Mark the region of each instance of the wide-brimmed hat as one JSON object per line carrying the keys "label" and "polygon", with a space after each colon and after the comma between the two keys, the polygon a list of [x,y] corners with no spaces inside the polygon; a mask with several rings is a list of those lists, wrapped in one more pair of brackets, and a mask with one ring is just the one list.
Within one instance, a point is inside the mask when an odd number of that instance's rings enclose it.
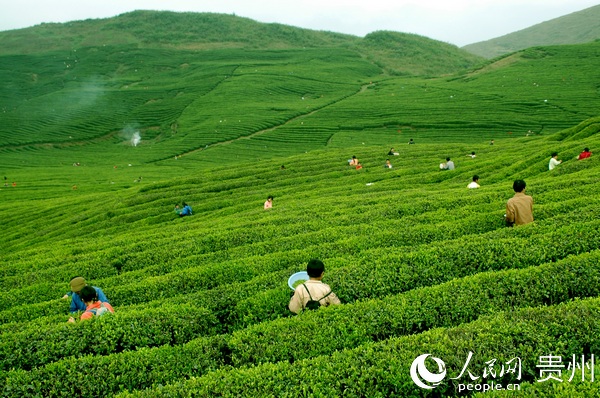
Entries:
{"label": "wide-brimmed hat", "polygon": [[70,285],[72,292],[80,292],[82,288],[87,285],[86,284],[85,279],[82,277],[75,277],[70,281]]}

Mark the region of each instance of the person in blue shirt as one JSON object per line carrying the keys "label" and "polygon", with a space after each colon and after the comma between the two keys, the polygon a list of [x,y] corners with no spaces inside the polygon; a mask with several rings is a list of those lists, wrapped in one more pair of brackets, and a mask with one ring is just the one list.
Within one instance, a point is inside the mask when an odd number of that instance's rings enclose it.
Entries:
{"label": "person in blue shirt", "polygon": [[[67,293],[64,297],[71,296],[70,313],[73,315],[80,311],[85,311],[87,307],[83,301],[80,296],[81,289],[88,284],[83,277],[73,277],[70,282],[71,292]],[[99,301],[110,303],[103,291],[99,287],[91,286],[96,290]]]}
{"label": "person in blue shirt", "polygon": [[192,215],[192,209],[189,205],[184,202],[182,204],[183,208],[180,208],[179,205],[176,205],[175,210],[176,214],[177,214],[181,217],[188,216]]}

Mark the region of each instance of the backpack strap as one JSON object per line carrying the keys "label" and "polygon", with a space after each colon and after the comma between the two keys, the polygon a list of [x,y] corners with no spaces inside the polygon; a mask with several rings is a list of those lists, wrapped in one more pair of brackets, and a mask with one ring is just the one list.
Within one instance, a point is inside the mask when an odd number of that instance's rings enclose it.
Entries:
{"label": "backpack strap", "polygon": [[319,302],[330,295],[332,292],[332,290],[329,291],[329,292],[320,299],[318,300]]}
{"label": "backpack strap", "polygon": [[311,295],[310,292],[307,287],[306,284],[302,284],[307,292],[311,301],[316,301],[320,303],[320,301],[329,296],[332,292],[332,290],[331,290],[321,298],[318,300],[314,300]]}
{"label": "backpack strap", "polygon": [[310,292],[307,287],[306,284],[302,284],[307,292],[311,301],[314,301],[310,293]]}

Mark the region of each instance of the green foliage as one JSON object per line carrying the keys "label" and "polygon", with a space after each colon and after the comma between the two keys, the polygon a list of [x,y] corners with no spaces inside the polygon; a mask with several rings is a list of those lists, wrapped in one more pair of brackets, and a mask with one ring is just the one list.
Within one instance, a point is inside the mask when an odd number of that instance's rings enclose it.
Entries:
{"label": "green foliage", "polygon": [[31,371],[17,370],[6,373],[6,382],[2,391],[3,396],[31,396],[40,395],[48,397],[70,397],[74,396],[85,397],[112,396],[124,390],[133,390],[142,386],[156,386],[182,378],[187,378],[191,375],[200,374],[221,368],[224,364],[220,358],[224,349],[223,340],[219,335],[200,339],[191,343],[181,346],[176,350],[169,346],[154,348],[143,348],[137,351],[105,356],[87,356],[62,360]]}
{"label": "green foliage", "polygon": [[[271,395],[284,397],[321,395],[333,397],[342,396],[418,396],[424,392],[411,381],[408,371],[414,358],[424,353],[430,353],[443,359],[452,376],[458,375],[465,363],[469,351],[477,351],[468,368],[480,377],[487,361],[495,358],[500,364],[519,356],[522,362],[522,381],[532,382],[536,377],[536,364],[540,356],[553,354],[568,357],[572,353],[597,351],[599,342],[596,336],[600,326],[597,319],[600,309],[598,299],[590,299],[546,308],[528,309],[481,318],[477,321],[454,328],[439,328],[417,335],[390,339],[380,343],[366,344],[355,349],[337,352],[329,356],[321,356],[292,363],[282,362],[247,368],[221,370],[184,382],[133,394],[121,394],[122,397],[167,396],[171,397],[190,396],[240,395],[244,396]],[[436,389],[435,394],[453,396],[458,394],[458,387],[448,376]],[[510,372],[494,380],[505,385],[515,382],[516,376]]]}
{"label": "green foliage", "polygon": [[364,40],[359,43],[361,50],[370,56],[373,61],[387,69],[390,74],[405,75],[407,70],[417,70],[419,75],[432,76],[437,76],[469,68],[480,63],[481,59],[464,51],[457,51],[456,46],[432,40],[422,36],[388,31],[376,31],[365,36]]}
{"label": "green foliage", "polygon": [[[252,22],[231,16],[141,12],[104,20],[42,26],[0,35],[4,53],[0,58],[0,74],[7,89],[0,92],[0,164],[9,186],[0,186],[2,223],[0,270],[0,375],[2,396],[218,396],[417,396],[423,394],[407,375],[414,357],[428,351],[445,359],[449,369],[459,370],[469,350],[477,352],[476,367],[486,360],[521,355],[527,363],[524,384],[534,381],[536,355],[589,353],[597,349],[597,299],[598,294],[599,166],[597,43],[573,46],[531,48],[459,74],[424,78],[471,66],[476,60],[452,47],[412,35],[376,31],[363,39]],[[325,279],[344,304],[293,317],[287,308],[290,295],[287,278],[317,257],[326,263]],[[114,316],[68,325],[67,282],[77,274],[104,290],[116,311]],[[527,180],[527,191],[534,199],[534,224],[506,229],[502,217],[516,178]],[[12,45],[33,34],[46,34],[45,51]],[[194,216],[178,218],[173,207],[185,201],[194,208]],[[448,156],[455,160],[456,170],[443,173],[437,166]],[[555,150],[564,162],[550,173],[547,161]],[[447,381],[434,394],[457,395],[453,383]],[[465,189],[475,173],[480,176],[481,189]],[[587,146],[595,155],[582,162],[574,159]],[[346,165],[353,154],[364,164],[360,171]],[[141,135],[139,146],[131,146],[129,134],[137,130]],[[219,27],[202,39],[199,32],[215,23]],[[268,195],[275,196],[273,209],[262,210]],[[382,168],[388,156],[394,168]],[[392,146],[401,156],[386,155]],[[123,33],[110,40],[116,27]]]}
{"label": "green foliage", "polygon": [[147,347],[166,345],[180,345],[200,336],[215,334],[218,330],[218,323],[213,314],[203,308],[190,305],[181,305],[174,308],[164,307],[153,309],[145,309],[96,318],[88,321],[82,321],[75,325],[68,323],[63,319],[63,324],[49,324],[41,328],[37,324],[16,333],[4,333],[0,348],[0,368],[4,370],[13,369],[29,370],[38,366],[57,361],[63,358],[90,355],[105,355]]}

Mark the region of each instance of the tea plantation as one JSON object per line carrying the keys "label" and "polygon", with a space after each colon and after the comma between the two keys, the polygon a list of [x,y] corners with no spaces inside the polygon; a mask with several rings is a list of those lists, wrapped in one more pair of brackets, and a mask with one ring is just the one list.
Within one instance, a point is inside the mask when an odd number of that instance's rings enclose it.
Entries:
{"label": "tea plantation", "polygon": [[[592,355],[600,352],[600,133],[599,42],[580,45],[535,48],[439,77],[394,73],[365,56],[357,56],[357,47],[274,49],[202,49],[149,48],[125,43],[84,47],[66,55],[62,49],[0,56],[0,74],[5,84],[0,96],[0,165],[6,183],[0,187],[0,248],[0,397],[398,397],[474,395],[485,385],[520,385],[519,391],[495,391],[480,396],[596,396]],[[325,278],[343,304],[294,316],[289,312],[288,276],[303,269],[311,258],[321,258],[326,266]],[[116,313],[73,324],[68,323],[68,280],[79,275],[106,293]],[[507,229],[503,217],[514,179],[524,179],[534,202],[534,223]],[[447,375],[432,391],[419,387],[410,374],[413,361],[425,353],[444,361]],[[184,201],[193,207],[194,216],[178,218],[173,207]],[[550,356],[560,359],[562,373],[539,362]],[[564,163],[549,172],[548,161],[555,150]],[[456,170],[442,172],[438,166],[447,157],[454,159]],[[364,167],[359,171],[346,164],[354,154]],[[466,189],[474,174],[480,176],[480,189]],[[588,160],[575,160],[585,146],[594,153]],[[272,210],[262,210],[268,195],[275,196]],[[131,132],[139,132],[141,141],[133,145]],[[435,373],[436,363],[429,359],[426,368]],[[469,382],[480,389],[460,391]],[[400,156],[386,155],[392,146]],[[388,157],[394,168],[382,167]]]}

